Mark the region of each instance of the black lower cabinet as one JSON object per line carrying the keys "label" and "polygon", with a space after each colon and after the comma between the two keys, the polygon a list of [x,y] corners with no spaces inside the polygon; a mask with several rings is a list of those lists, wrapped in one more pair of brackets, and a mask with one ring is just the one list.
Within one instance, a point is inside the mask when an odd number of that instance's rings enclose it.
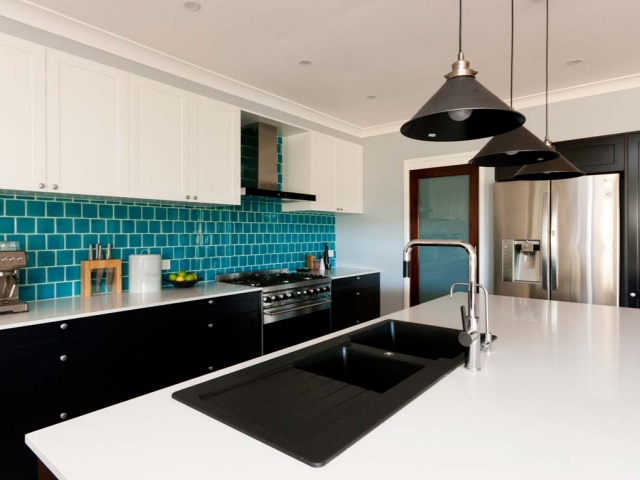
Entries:
{"label": "black lower cabinet", "polygon": [[145,393],[169,386],[261,355],[262,338],[260,292],[232,295],[205,300],[184,302],[145,309],[139,321],[138,333],[139,359],[139,389]]}
{"label": "black lower cabinet", "polygon": [[261,355],[262,338],[260,292],[248,293],[93,316],[74,320],[0,330],[0,480],[35,480],[37,476],[37,458],[25,444],[25,434],[115,404]]}
{"label": "black lower cabinet", "polygon": [[331,328],[332,332],[337,331],[380,317],[380,282],[379,273],[375,273],[332,280],[332,309]]}

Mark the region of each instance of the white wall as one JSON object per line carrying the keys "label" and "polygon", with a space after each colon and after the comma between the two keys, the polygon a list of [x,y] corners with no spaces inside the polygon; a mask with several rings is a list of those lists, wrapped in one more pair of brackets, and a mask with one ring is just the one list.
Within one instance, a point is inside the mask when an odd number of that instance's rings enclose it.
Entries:
{"label": "white wall", "polygon": [[[404,281],[402,277],[402,251],[405,243],[405,219],[408,214],[405,204],[405,160],[478,151],[488,140],[442,143],[416,141],[404,137],[399,132],[367,138],[364,143],[364,214],[359,216],[338,215],[336,220],[337,230],[336,250],[341,266],[354,265],[381,269],[382,314],[387,314],[404,308]],[[636,88],[555,103],[549,105],[549,136],[553,142],[640,130],[640,118],[635,107],[640,104],[640,88]],[[545,132],[544,105],[520,110],[527,118],[525,126],[542,139]],[[480,237],[489,242],[492,235],[492,215],[488,210],[481,220]],[[490,199],[489,184],[485,182],[483,197]],[[490,267],[484,265],[484,273],[481,281],[485,282]],[[464,163],[464,157],[458,157],[458,163]]]}

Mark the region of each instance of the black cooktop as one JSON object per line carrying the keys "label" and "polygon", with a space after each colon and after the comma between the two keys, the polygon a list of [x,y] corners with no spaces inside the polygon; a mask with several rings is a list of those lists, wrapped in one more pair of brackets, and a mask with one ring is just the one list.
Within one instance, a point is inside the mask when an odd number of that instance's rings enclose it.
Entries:
{"label": "black cooktop", "polygon": [[262,287],[292,284],[305,281],[314,280],[321,280],[327,278],[322,275],[309,273],[287,272],[280,272],[278,273],[263,274],[257,273],[249,274],[240,278],[230,279],[225,279],[223,282],[241,285],[257,287]]}

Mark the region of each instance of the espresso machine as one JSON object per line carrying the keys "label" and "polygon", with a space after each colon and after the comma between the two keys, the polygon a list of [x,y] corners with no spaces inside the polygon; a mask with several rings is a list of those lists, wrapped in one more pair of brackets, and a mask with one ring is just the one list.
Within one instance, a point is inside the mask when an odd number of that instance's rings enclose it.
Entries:
{"label": "espresso machine", "polygon": [[0,313],[13,313],[26,312],[28,309],[28,304],[18,298],[19,280],[19,270],[27,265],[27,252],[20,250],[4,250],[0,248]]}

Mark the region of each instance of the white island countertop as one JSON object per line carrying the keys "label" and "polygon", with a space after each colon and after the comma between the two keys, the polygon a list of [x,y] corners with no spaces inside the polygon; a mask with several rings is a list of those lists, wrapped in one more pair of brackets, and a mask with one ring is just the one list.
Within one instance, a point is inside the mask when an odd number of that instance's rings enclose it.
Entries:
{"label": "white island countertop", "polygon": [[563,479],[640,478],[640,310],[496,296],[488,296],[493,334],[498,336],[490,355],[483,354],[483,370],[474,374],[459,367],[322,468],[313,468],[170,398],[175,391],[388,318],[459,328],[459,306],[466,302],[466,293],[457,293],[452,300],[445,297],[312,341],[170,387],[27,435],[27,444],[60,480],[108,480],[245,479],[272,478],[280,480],[324,479],[330,480],[377,479]]}

